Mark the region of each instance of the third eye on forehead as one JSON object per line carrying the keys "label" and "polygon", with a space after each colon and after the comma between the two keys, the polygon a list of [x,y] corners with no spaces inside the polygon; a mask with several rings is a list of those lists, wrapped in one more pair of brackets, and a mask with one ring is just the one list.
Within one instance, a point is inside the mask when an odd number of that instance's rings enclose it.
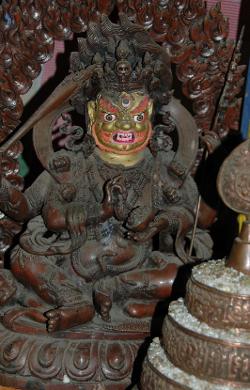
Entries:
{"label": "third eye on forehead", "polygon": [[139,104],[143,101],[149,101],[149,95],[144,92],[138,91],[129,93],[124,91],[124,92],[119,93],[116,91],[104,91],[106,92],[99,94],[97,98],[101,104],[103,102],[109,103],[114,107],[134,107]]}
{"label": "third eye on forehead", "polygon": [[100,108],[99,106],[100,111],[107,113],[113,113],[115,114],[121,112],[128,112],[134,115],[143,112],[148,108],[149,102],[149,98],[145,95],[140,101],[136,102],[138,104],[132,104],[132,107],[125,108],[125,107],[120,105],[120,104],[115,105],[109,100],[101,98],[100,101]]}

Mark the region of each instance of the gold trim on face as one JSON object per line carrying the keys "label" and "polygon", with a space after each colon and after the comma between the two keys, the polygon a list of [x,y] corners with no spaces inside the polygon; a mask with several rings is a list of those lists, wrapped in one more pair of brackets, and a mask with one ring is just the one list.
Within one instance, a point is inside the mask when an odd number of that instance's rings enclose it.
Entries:
{"label": "gold trim on face", "polygon": [[[88,112],[90,121],[91,131],[97,146],[100,151],[110,158],[114,161],[122,160],[127,161],[138,160],[139,154],[141,157],[141,152],[145,149],[151,137],[152,133],[151,117],[153,105],[151,100],[147,95],[136,92],[130,94],[123,92],[118,96],[105,98],[101,94],[96,101],[88,102]],[[138,155],[138,157],[128,158],[133,155]],[[128,156],[125,158],[121,156]]]}

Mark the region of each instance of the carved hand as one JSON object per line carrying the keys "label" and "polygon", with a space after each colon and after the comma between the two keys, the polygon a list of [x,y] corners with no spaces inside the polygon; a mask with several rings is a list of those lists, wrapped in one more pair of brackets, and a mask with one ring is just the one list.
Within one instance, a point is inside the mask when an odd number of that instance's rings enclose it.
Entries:
{"label": "carved hand", "polygon": [[66,212],[66,221],[67,229],[69,232],[71,236],[73,247],[78,247],[80,243],[82,240],[85,230],[85,225],[86,217],[85,212],[82,205],[73,203],[69,205],[68,206]]}
{"label": "carved hand", "polygon": [[72,233],[76,235],[80,235],[84,232],[85,226],[86,216],[82,205],[73,203],[73,204],[68,205],[66,213],[66,221],[68,230]]}
{"label": "carved hand", "polygon": [[161,231],[167,229],[169,226],[169,222],[168,218],[164,216],[164,213],[162,214],[159,213],[152,222],[149,223],[147,227],[144,231],[139,231],[133,232],[135,231],[130,231],[127,233],[127,237],[134,240],[134,241],[141,242],[145,242],[151,240],[154,236],[155,235]]}
{"label": "carved hand", "polygon": [[30,217],[31,211],[27,202],[25,195],[14,187],[13,187],[5,181],[3,180],[0,187],[0,209],[8,216],[13,219],[17,221],[24,221]]}
{"label": "carved hand", "polygon": [[159,231],[156,226],[154,222],[152,223],[150,223],[148,227],[142,232],[136,232],[130,231],[127,233],[127,237],[137,242],[145,242],[151,240],[155,234],[157,234]]}
{"label": "carved hand", "polygon": [[216,148],[217,149],[220,145],[221,143],[221,141],[219,137],[214,131],[209,131],[211,132],[207,132],[203,137],[202,135],[201,140],[202,142],[209,154],[212,154]]}
{"label": "carved hand", "polygon": [[128,230],[135,232],[143,232],[148,228],[150,221],[151,223],[154,219],[156,214],[156,211],[146,206],[142,206],[144,207],[138,207],[136,208],[130,213],[126,222],[126,227],[127,225]]}
{"label": "carved hand", "polygon": [[105,188],[106,192],[105,197],[103,204],[104,209],[109,216],[115,216],[119,220],[124,220],[127,216],[126,212],[127,212],[126,208],[127,190],[122,176],[118,176],[108,181],[108,182]]}

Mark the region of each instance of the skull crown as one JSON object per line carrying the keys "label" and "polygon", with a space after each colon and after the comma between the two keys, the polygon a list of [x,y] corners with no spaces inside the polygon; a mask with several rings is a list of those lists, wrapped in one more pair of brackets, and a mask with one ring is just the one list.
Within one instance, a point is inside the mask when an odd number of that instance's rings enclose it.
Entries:
{"label": "skull crown", "polygon": [[142,26],[134,24],[124,15],[120,15],[120,24],[115,24],[111,23],[107,16],[103,16],[101,24],[91,23],[90,27],[87,34],[87,38],[79,38],[78,43],[79,51],[72,53],[71,60],[71,71],[76,72],[91,65],[96,64],[98,69],[93,77],[89,80],[87,93],[82,93],[81,99],[89,93],[91,101],[102,91],[115,91],[120,92],[124,91],[130,93],[134,91],[142,91],[150,96],[155,103],[166,104],[169,102],[172,79],[170,60],[166,50],[152,40]]}

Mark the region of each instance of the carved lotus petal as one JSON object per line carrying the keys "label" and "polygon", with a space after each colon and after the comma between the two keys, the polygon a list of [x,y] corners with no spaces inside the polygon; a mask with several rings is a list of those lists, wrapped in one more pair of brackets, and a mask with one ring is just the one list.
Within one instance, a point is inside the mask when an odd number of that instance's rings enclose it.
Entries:
{"label": "carved lotus petal", "polygon": [[117,342],[113,342],[102,346],[102,354],[103,358],[102,365],[102,370],[104,374],[108,379],[115,380],[120,380],[124,378],[131,372],[133,363],[135,358],[134,353],[132,349],[129,345],[123,344]]}
{"label": "carved lotus petal", "polygon": [[112,344],[108,350],[108,362],[111,368],[116,369],[114,370],[119,370],[123,368],[125,363],[124,349],[122,348],[120,344],[116,343],[117,344]]}
{"label": "carved lotus petal", "polygon": [[47,344],[39,350],[38,355],[37,354],[39,365],[40,363],[42,367],[46,368],[50,366],[53,362],[55,360],[57,349],[56,345],[51,344]]}
{"label": "carved lotus petal", "polygon": [[98,353],[98,344],[93,341],[91,342],[87,341],[85,342],[81,342],[77,344],[73,342],[67,350],[65,356],[65,363],[66,361],[65,368],[67,375],[72,379],[81,381],[85,380],[87,381],[93,378],[97,370],[97,367],[99,363],[98,358],[99,360]]}
{"label": "carved lotus petal", "polygon": [[7,334],[3,334],[0,338],[0,343],[1,347],[0,354],[0,365],[4,367],[5,371],[9,373],[17,373],[22,370],[25,364],[26,358],[30,344],[27,340],[12,334],[8,338]]}
{"label": "carved lotus petal", "polygon": [[42,379],[46,379],[56,377],[61,370],[62,356],[64,352],[64,344],[61,342],[54,342],[41,345],[43,344],[34,344],[30,351],[29,360],[29,366],[31,373],[38,377]]}
{"label": "carved lotus petal", "polygon": [[90,345],[88,344],[81,344],[83,345],[79,345],[75,352],[73,362],[75,367],[80,370],[83,370],[87,368],[89,364],[90,358]]}
{"label": "carved lotus petal", "polygon": [[10,362],[15,360],[19,354],[24,342],[23,340],[17,339],[18,340],[10,341],[10,343],[6,345],[3,351],[3,356],[5,359],[5,360]]}

